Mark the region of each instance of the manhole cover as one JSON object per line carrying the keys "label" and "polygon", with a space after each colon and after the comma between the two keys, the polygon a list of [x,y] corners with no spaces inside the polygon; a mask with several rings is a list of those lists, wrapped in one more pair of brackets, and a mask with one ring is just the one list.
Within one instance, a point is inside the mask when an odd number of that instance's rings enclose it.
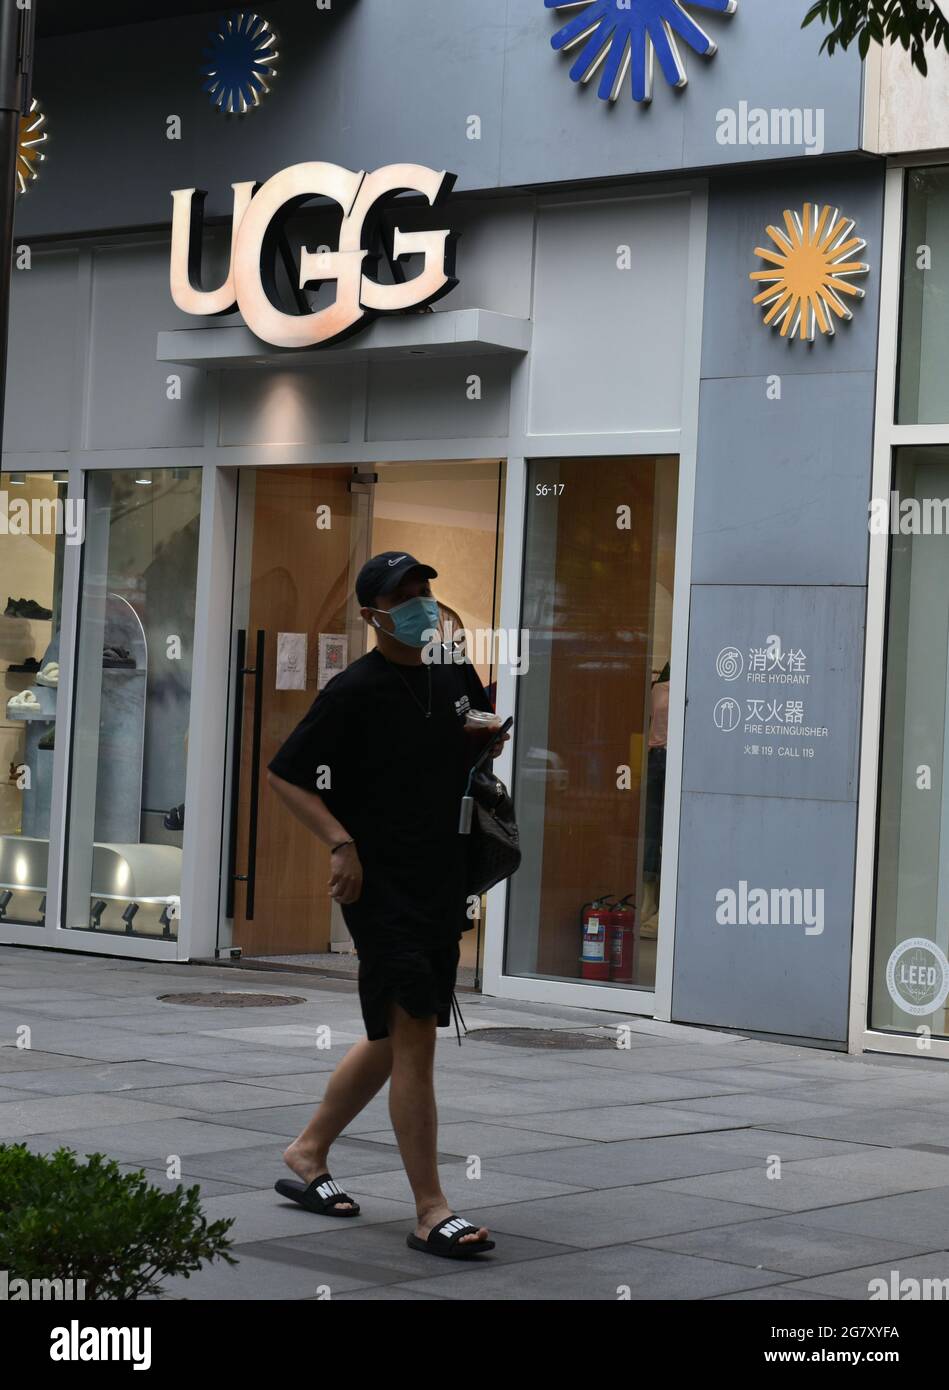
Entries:
{"label": "manhole cover", "polygon": [[217,992],[193,992],[158,996],[159,1000],[165,1003],[216,1008],[270,1007],[301,1004],[307,1001],[302,997],[258,993],[247,991],[221,991]]}
{"label": "manhole cover", "polygon": [[515,1047],[558,1050],[581,1050],[616,1049],[617,1037],[613,1031],[593,1032],[532,1028],[483,1028],[468,1032],[468,1038]]}

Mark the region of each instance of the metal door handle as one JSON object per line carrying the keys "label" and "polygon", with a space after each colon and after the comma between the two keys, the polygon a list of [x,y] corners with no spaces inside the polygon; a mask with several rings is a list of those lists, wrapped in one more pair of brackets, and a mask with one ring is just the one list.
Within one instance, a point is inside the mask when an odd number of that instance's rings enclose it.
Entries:
{"label": "metal door handle", "polygon": [[[259,629],[256,635],[255,666],[246,667],[247,632],[241,629],[237,634],[236,657],[236,683],[232,747],[232,776],[226,914],[231,919],[234,915],[236,882],[246,883],[245,920],[252,921],[254,917],[257,845],[259,812],[259,789],[265,632]],[[254,706],[251,765],[251,788],[246,873],[237,873],[237,837],[240,797],[244,702],[244,678],[252,675],[254,679]]]}

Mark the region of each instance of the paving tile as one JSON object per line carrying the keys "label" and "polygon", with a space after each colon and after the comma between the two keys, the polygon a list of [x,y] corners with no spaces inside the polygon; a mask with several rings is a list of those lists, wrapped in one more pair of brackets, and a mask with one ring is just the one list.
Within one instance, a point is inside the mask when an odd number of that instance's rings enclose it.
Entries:
{"label": "paving tile", "polygon": [[[90,1117],[90,1105],[87,1097],[81,1096],[26,1098],[19,1097],[15,1100],[0,1104],[0,1139],[16,1139],[32,1135],[68,1131],[88,1125]],[[180,1115],[182,1107],[162,1106],[104,1094],[95,1101],[96,1121],[103,1125],[155,1121]]]}
{"label": "paving tile", "polygon": [[337,1066],[342,1054],[327,1056],[326,1061],[317,1061],[311,1057],[287,1054],[278,1061],[273,1050],[262,1050],[226,1044],[205,1046],[205,1039],[200,1044],[192,1038],[190,1048],[177,1039],[174,1045],[168,1047],[167,1040],[145,1046],[148,1060],[176,1065],[188,1065],[189,1061],[197,1068],[213,1068],[216,1072],[245,1077],[266,1077],[272,1075],[275,1064],[281,1067],[281,1083],[291,1075],[308,1076],[320,1071],[331,1072]]}
{"label": "paving tile", "polygon": [[782,1121],[776,1118],[768,1123],[773,1130],[794,1133],[818,1134],[822,1137],[842,1139],[877,1147],[907,1148],[914,1144],[925,1143],[945,1144],[949,1138],[949,1125],[945,1116],[894,1106],[887,1109],[857,1108],[832,1117],[813,1118]]}
{"label": "paving tile", "polygon": [[665,1301],[695,1300],[781,1281],[784,1276],[737,1265],[656,1251],[640,1245],[622,1244],[600,1249],[533,1260],[527,1269],[522,1265],[487,1267],[488,1254],[477,1265],[438,1279],[416,1279],[403,1286],[411,1291],[430,1292],[467,1301],[514,1301],[526,1299],[569,1301]]}
{"label": "paving tile", "polygon": [[187,1189],[196,1185],[200,1187],[202,1200],[212,1197],[236,1194],[246,1191],[246,1185],[210,1179],[189,1178],[175,1179],[169,1178],[163,1170],[148,1168],[132,1163],[121,1163],[120,1167],[129,1172],[144,1172],[148,1183],[166,1192],[170,1192],[180,1187]]}
{"label": "paving tile", "polygon": [[262,1139],[259,1131],[210,1124],[205,1119],[179,1118],[162,1121],[146,1121],[136,1124],[120,1124],[89,1127],[51,1135],[34,1135],[27,1141],[34,1152],[51,1152],[62,1143],[80,1153],[102,1152],[119,1160],[166,1166],[169,1157],[219,1151],[222,1146],[247,1147],[259,1145]]}
{"label": "paving tile", "polygon": [[[244,1041],[258,1046],[265,1045],[280,1049],[305,1049],[317,1054],[317,1023],[309,1024],[295,1024],[203,1030],[198,1033],[199,1037],[210,1037],[217,1041]],[[350,1028],[332,1028],[332,1049],[334,1053],[365,1037],[365,1030]]]}
{"label": "paving tile", "polygon": [[208,1082],[198,1080],[182,1084],[146,1087],[130,1092],[130,1098],[178,1108],[182,1110],[215,1113],[270,1108],[285,1104],[295,1104],[297,1100],[296,1092],[277,1090],[226,1080]]}
{"label": "paving tile", "polygon": [[710,1149],[723,1149],[729,1152],[751,1155],[762,1164],[777,1154],[785,1161],[865,1151],[865,1146],[849,1142],[787,1132],[777,1132],[764,1128],[750,1127],[705,1133],[699,1136],[702,1147]]}
{"label": "paving tile", "polygon": [[[631,1106],[590,1107],[581,1109],[530,1113],[530,1126],[540,1131],[606,1141],[636,1138],[645,1138],[743,1126],[742,1119],[694,1113],[684,1108],[680,1110],[656,1105],[643,1104]],[[494,1122],[504,1124],[506,1119],[499,1115]],[[516,1127],[516,1119],[510,1121]]]}
{"label": "paving tile", "polygon": [[674,1180],[653,1185],[649,1190],[683,1193],[754,1205],[784,1211],[809,1211],[836,1205],[841,1205],[875,1195],[873,1191],[855,1182],[793,1171],[791,1165],[785,1166],[780,1178],[768,1178],[764,1165]]}
{"label": "paving tile", "polygon": [[334,1301],[444,1301],[439,1295],[415,1292],[400,1283],[381,1287],[345,1291],[334,1295]]}
{"label": "paving tile", "polygon": [[[611,1102],[623,1105],[685,1101],[738,1093],[740,1088],[696,1079],[690,1080],[665,1074],[652,1075],[637,1071],[624,1076],[616,1071],[592,1080],[589,1075],[565,1079],[510,1083],[500,1090],[503,1095],[511,1094],[523,1102],[526,1091],[544,1104],[544,1109],[558,1104],[565,1108],[576,1108]],[[459,1096],[470,1097],[471,1107],[484,1114],[499,1113],[496,1106],[489,1108],[481,1100],[499,1092],[495,1082],[488,1091],[468,1089],[472,1086],[470,1079],[447,1078],[436,1074],[436,1093],[457,1101]],[[523,1113],[530,1114],[529,1105],[523,1104]],[[543,1108],[530,1102],[530,1109]],[[485,1080],[482,1087],[490,1084]]]}
{"label": "paving tile", "polygon": [[272,1239],[280,1236],[303,1235],[329,1227],[337,1227],[344,1221],[367,1225],[402,1218],[410,1222],[415,1218],[415,1202],[381,1197],[359,1191],[356,1183],[349,1183],[346,1190],[359,1199],[360,1213],[357,1218],[340,1218],[312,1213],[273,1190],[247,1192],[235,1195],[211,1198],[201,1205],[208,1220],[235,1218],[235,1224],[228,1235],[237,1243]]}
{"label": "paving tile", "polygon": [[[581,1191],[585,1185],[577,1183],[561,1183],[532,1176],[514,1175],[485,1166],[479,1179],[468,1179],[466,1161],[450,1160],[437,1165],[443,1190],[450,1206],[460,1214],[466,1215],[471,1207],[496,1206]],[[345,1191],[355,1194],[367,1194],[411,1203],[414,1199],[402,1164],[395,1168],[346,1177]]]}
{"label": "paving tile", "polygon": [[[325,1284],[313,1270],[298,1265],[277,1263],[271,1260],[254,1258],[238,1251],[236,1268],[219,1259],[187,1278],[180,1276],[166,1280],[162,1286],[164,1297],[213,1302],[278,1301],[318,1299]],[[360,1280],[337,1275],[333,1293],[360,1286]]]}
{"label": "paving tile", "polygon": [[778,1301],[782,1302],[835,1301],[829,1296],[800,1290],[798,1283],[794,1282],[724,1295],[717,1295],[708,1301]]}
{"label": "paving tile", "polygon": [[[237,1149],[225,1149],[182,1155],[182,1170],[190,1180],[200,1181],[205,1178],[232,1182],[254,1189],[272,1191],[274,1182],[281,1177],[292,1178],[293,1174],[283,1162],[282,1155],[287,1140],[275,1136],[270,1141]],[[391,1169],[398,1156],[392,1149],[347,1139],[344,1135],[333,1145],[329,1168],[344,1187],[353,1176]],[[256,1137],[260,1141],[266,1137],[258,1133]]]}
{"label": "paving tile", "polygon": [[[749,1066],[780,1059],[770,1051],[763,1053],[749,1052],[746,1044],[734,1043],[727,1048],[702,1046],[697,1044],[666,1044],[654,1039],[651,1045],[633,1048],[627,1053],[616,1051],[591,1051],[579,1053],[576,1064],[589,1069],[638,1068],[657,1074],[672,1072],[696,1072],[706,1069],[716,1069],[726,1066]],[[782,1069],[788,1069],[782,1061]]]}
{"label": "paving tile", "polygon": [[[525,1128],[519,1129],[506,1124],[502,1126],[488,1122],[470,1121],[445,1122],[439,1107],[438,1148],[441,1153],[464,1156],[477,1153],[483,1160],[501,1155],[528,1153],[539,1154],[560,1148],[574,1150],[577,1146],[577,1140],[571,1136],[550,1134]],[[359,1139],[396,1148],[397,1141],[391,1127],[387,1130],[374,1130],[361,1134]],[[595,1147],[592,1142],[584,1146],[588,1154]]]}
{"label": "paving tile", "polygon": [[[813,1099],[803,1100],[783,1094],[772,1096],[761,1092],[753,1094],[736,1094],[680,1103],[686,1108],[696,1113],[704,1113],[740,1119],[747,1123],[761,1125],[771,1123],[777,1120],[793,1122],[797,1120],[823,1119],[834,1120],[847,1110],[840,1104],[827,1105]],[[669,1102],[674,1108],[679,1102]]]}
{"label": "paving tile", "polygon": [[[779,1063],[768,1064],[750,1063],[744,1065],[703,1070],[695,1074],[710,1086],[716,1083],[722,1083],[722,1089],[728,1088],[746,1091],[750,1089],[767,1093],[782,1092],[798,1089],[805,1091],[810,1087],[815,1088],[820,1083],[822,1101],[826,1100],[827,1087],[818,1073],[799,1074],[782,1070]],[[678,1077],[690,1078],[687,1071],[674,1073]]]}
{"label": "paving tile", "polygon": [[304,1096],[313,1101],[322,1097],[332,1072],[338,1064],[338,1058],[320,1070],[314,1069],[300,1072],[296,1071],[247,1076],[246,1084],[284,1092],[297,1093],[297,1098]]}
{"label": "paving tile", "polygon": [[465,1213],[469,1220],[479,1220],[495,1232],[519,1234],[582,1248],[592,1248],[645,1239],[649,1236],[760,1219],[762,1208],[671,1191],[660,1190],[655,1186],[633,1187],[570,1194],[502,1206],[476,1208]]}
{"label": "paving tile", "polygon": [[949,1188],[939,1188],[867,1200],[830,1208],[821,1213],[821,1225],[829,1230],[848,1231],[910,1244],[921,1250],[949,1250]]}
{"label": "paving tile", "polygon": [[50,1053],[29,1049],[22,1049],[11,1046],[0,1047],[0,1076],[5,1084],[10,1084],[9,1077],[35,1071],[72,1069],[89,1065],[89,1059],[82,1057],[71,1057],[56,1053]]}
{"label": "paving tile", "polygon": [[939,1155],[892,1148],[884,1148],[836,1156],[795,1160],[784,1165],[784,1173],[806,1173],[854,1183],[870,1195],[880,1196],[938,1187],[949,1188],[949,1154]]}
{"label": "paving tile", "polygon": [[[32,1099],[43,1098],[43,1093],[37,1087],[28,1087],[24,1084],[19,1086],[0,1085],[0,1108],[5,1103]],[[34,1072],[34,1078],[42,1074],[38,1072]]]}
{"label": "paving tile", "polygon": [[918,1247],[905,1242],[832,1230],[824,1226],[822,1213],[817,1219],[770,1217],[761,1221],[744,1222],[735,1226],[687,1232],[647,1239],[644,1243],[652,1247],[782,1272],[787,1275],[806,1276],[837,1271],[872,1261],[898,1260],[918,1253]]}
{"label": "paving tile", "polygon": [[[209,1124],[236,1125],[290,1138],[296,1137],[312,1117],[315,1107],[313,1101],[301,1104],[265,1109],[208,1113],[207,1120]],[[389,1123],[387,1104],[377,1098],[351,1122],[346,1131],[349,1136],[379,1129]],[[439,1117],[447,1121],[469,1118],[464,1111],[438,1106]]]}
{"label": "paving tile", "polygon": [[223,1079],[216,1072],[151,1062],[124,1062],[114,1063],[85,1061],[83,1066],[69,1069],[51,1068],[14,1075],[0,1071],[0,1085],[53,1095],[68,1095],[135,1092],[134,1098],[146,1100],[157,1099],[145,1093],[143,1088],[165,1086],[178,1082],[210,1082]]}
{"label": "paving tile", "polygon": [[[331,1276],[335,1269],[350,1275],[362,1274],[368,1284],[382,1280],[416,1279],[421,1273],[434,1281],[451,1276],[460,1263],[429,1255],[409,1248],[405,1239],[417,1224],[412,1213],[395,1221],[366,1225],[359,1219],[335,1221],[336,1230],[321,1229],[309,1235],[284,1238],[269,1243],[282,1259],[290,1249],[300,1257],[313,1261],[318,1269]],[[489,1261],[493,1269],[516,1263],[528,1267],[541,1258],[576,1253],[575,1248],[546,1239],[535,1239],[506,1232],[496,1242],[496,1249],[478,1257],[478,1263]],[[473,1208],[466,1213],[473,1222],[484,1224],[481,1212]],[[245,1248],[257,1255],[260,1247],[251,1244]],[[462,1269],[473,1267],[464,1262]]]}
{"label": "paving tile", "polygon": [[[939,1251],[923,1255],[901,1256],[861,1267],[830,1274],[824,1274],[801,1281],[795,1286],[803,1291],[856,1301],[885,1301],[895,1290],[894,1278],[899,1280],[899,1301],[949,1301],[949,1252]],[[871,1281],[884,1279],[886,1292],[876,1287],[871,1290]],[[901,1284],[905,1280],[919,1281],[921,1288]],[[931,1281],[928,1288],[923,1287],[923,1281]]]}
{"label": "paving tile", "polygon": [[[707,1146],[702,1142],[705,1136],[700,1133],[690,1137],[673,1137],[586,1144],[549,1152],[536,1152],[488,1157],[474,1147],[469,1152],[479,1154],[492,1169],[505,1173],[528,1175],[587,1188],[621,1187],[757,1166],[757,1158],[746,1153]],[[443,1143],[440,1129],[439,1144]]]}
{"label": "paving tile", "polygon": [[865,1080],[859,1083],[841,1082],[821,1086],[820,1100],[824,1103],[837,1104],[843,1109],[853,1109],[863,1105],[880,1108],[892,1103],[897,1091],[901,1108],[935,1111],[949,1116],[949,1079],[923,1077],[915,1079],[904,1078],[899,1083],[884,1079]]}

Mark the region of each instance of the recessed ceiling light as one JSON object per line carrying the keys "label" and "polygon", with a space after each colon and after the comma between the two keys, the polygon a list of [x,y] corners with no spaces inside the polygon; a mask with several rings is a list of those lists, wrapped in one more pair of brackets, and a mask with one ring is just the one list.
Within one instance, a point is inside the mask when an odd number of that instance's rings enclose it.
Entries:
{"label": "recessed ceiling light", "polygon": [[140,485],[148,486],[152,485],[152,480],[148,478],[135,478],[135,484]]}

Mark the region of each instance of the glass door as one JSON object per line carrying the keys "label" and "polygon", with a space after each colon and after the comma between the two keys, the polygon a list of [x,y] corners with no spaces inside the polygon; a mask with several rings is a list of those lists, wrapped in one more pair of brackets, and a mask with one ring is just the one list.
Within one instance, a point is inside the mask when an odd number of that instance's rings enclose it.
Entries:
{"label": "glass door", "polygon": [[[328,898],[329,853],[278,801],[266,782],[266,767],[331,676],[368,651],[372,636],[360,617],[353,590],[357,573],[370,554],[395,550],[411,554],[439,571],[433,589],[442,606],[443,625],[469,646],[469,654],[489,692],[496,675],[493,637],[498,603],[504,463],[481,460],[287,469],[263,468],[241,475],[238,514],[232,670],[233,701],[229,817],[225,871],[225,917],[232,921],[232,943],[250,957],[312,956],[351,946],[339,908]],[[466,933],[464,965],[477,969],[482,932]]]}
{"label": "glass door", "polygon": [[368,555],[372,481],[351,468],[260,469],[241,475],[237,542],[250,571],[235,593],[236,622],[232,652],[232,681],[235,693],[232,735],[231,793],[225,915],[233,920],[233,944],[249,956],[286,956],[321,952],[346,936],[341,917],[328,897],[329,853],[279,802],[266,781],[266,765],[308,710],[319,690],[339,671],[365,652],[365,632],[353,591],[356,574]]}

